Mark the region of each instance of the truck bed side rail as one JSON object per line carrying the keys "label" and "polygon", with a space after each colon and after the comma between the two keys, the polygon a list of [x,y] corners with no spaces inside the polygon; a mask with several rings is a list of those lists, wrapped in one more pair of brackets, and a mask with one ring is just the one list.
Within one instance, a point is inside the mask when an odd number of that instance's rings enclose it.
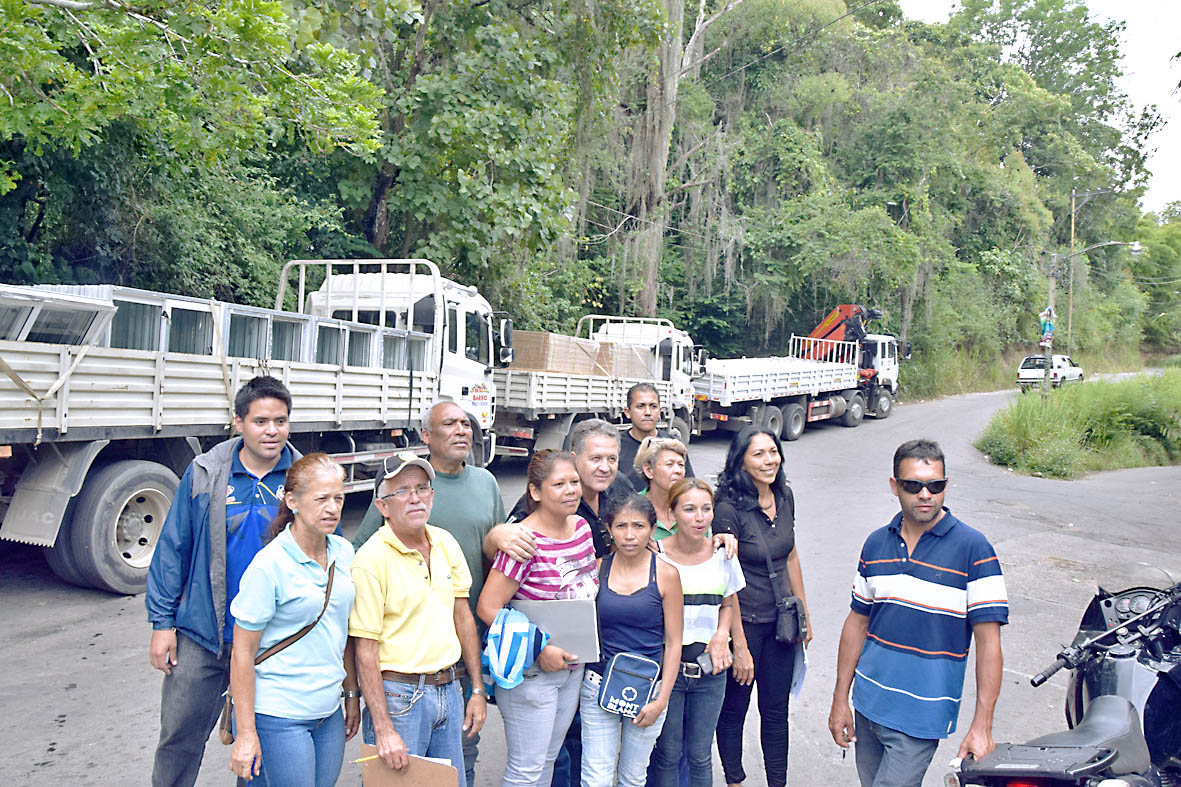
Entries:
{"label": "truck bed side rail", "polygon": [[858,365],[859,344],[855,342],[824,339],[793,335],[791,339],[790,350],[790,356],[797,358],[843,364]]}

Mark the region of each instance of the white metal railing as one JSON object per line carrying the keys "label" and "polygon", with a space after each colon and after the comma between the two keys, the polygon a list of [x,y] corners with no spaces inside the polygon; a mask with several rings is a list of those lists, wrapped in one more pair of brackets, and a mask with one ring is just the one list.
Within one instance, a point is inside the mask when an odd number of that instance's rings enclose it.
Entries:
{"label": "white metal railing", "polygon": [[665,318],[616,316],[608,315],[587,315],[579,319],[575,333],[576,338],[598,339],[597,333],[603,332],[602,340],[631,344],[654,344],[661,339],[672,335],[675,329],[671,321]]}
{"label": "white metal railing", "polygon": [[858,343],[793,335],[790,344],[790,356],[796,358],[842,364],[857,365],[859,347]]}

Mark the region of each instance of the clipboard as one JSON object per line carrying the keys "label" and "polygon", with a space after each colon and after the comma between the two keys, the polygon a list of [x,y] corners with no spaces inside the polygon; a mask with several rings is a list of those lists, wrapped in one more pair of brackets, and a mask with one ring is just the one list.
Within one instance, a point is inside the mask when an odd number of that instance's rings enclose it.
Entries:
{"label": "clipboard", "polygon": [[[407,767],[400,771],[391,769],[379,758],[360,763],[363,783],[364,787],[458,787],[458,773],[456,767],[430,759],[411,755]],[[377,755],[377,746],[362,743],[360,747],[362,758]]]}
{"label": "clipboard", "polygon": [[531,623],[550,635],[549,643],[578,657],[578,663],[593,664],[602,660],[596,602],[592,599],[565,599],[540,601],[536,600],[512,599],[509,606],[525,614]]}

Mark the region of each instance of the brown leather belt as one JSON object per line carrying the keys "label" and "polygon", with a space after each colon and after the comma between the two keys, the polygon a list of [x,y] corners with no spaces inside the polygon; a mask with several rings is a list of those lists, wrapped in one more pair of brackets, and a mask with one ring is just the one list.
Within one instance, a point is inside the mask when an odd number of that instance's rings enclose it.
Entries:
{"label": "brown leather belt", "polygon": [[451,683],[458,677],[456,669],[452,666],[434,673],[425,674],[417,673],[404,673],[393,671],[382,671],[382,679],[404,683],[416,684],[420,683],[439,686]]}

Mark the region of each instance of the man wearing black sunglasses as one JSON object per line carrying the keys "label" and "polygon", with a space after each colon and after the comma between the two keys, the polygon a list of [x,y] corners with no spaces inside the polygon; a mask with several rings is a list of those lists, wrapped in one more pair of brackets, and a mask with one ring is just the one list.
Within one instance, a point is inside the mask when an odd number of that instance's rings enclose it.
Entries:
{"label": "man wearing black sunglasses", "polygon": [[976,639],[976,701],[973,719],[957,755],[980,758],[993,749],[992,719],[1002,677],[1001,625],[1007,623],[1008,609],[1005,587],[996,553],[983,535],[954,517],[943,505],[947,485],[945,456],[934,441],[913,439],[895,451],[890,487],[902,509],[889,524],[871,533],[864,544],[853,586],[851,609],[842,630],[829,728],[835,742],[844,749],[856,742],[856,762],[862,787],[918,787],[940,741],[955,731],[969,646]]}

